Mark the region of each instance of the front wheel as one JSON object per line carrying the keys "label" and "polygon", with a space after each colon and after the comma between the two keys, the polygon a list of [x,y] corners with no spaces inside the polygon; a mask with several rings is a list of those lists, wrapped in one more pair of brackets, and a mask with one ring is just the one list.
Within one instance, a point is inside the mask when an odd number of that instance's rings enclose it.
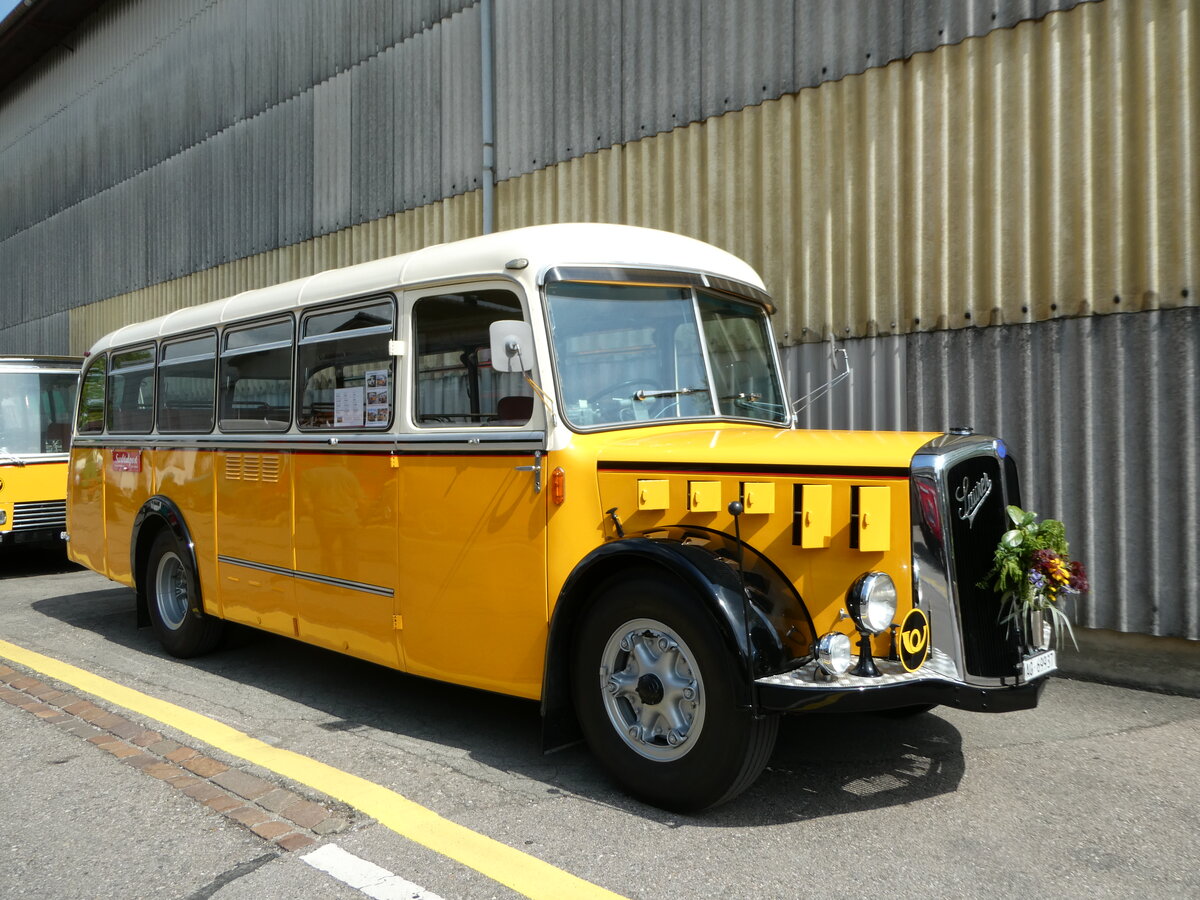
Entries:
{"label": "front wheel", "polygon": [[208,653],[221,637],[223,621],[204,614],[201,607],[197,576],[189,560],[172,534],[165,531],[157,536],[151,548],[143,577],[151,622],[161,645],[173,656],[186,658]]}
{"label": "front wheel", "polygon": [[611,776],[637,797],[658,806],[679,811],[697,811],[730,800],[748,787],[762,770],[773,748],[779,721],[774,717],[757,717],[737,703],[736,681],[744,676],[741,662],[726,648],[698,598],[672,579],[649,574],[614,578],[600,589],[581,627],[576,644],[573,678],[574,697],[581,727],[592,750]]}

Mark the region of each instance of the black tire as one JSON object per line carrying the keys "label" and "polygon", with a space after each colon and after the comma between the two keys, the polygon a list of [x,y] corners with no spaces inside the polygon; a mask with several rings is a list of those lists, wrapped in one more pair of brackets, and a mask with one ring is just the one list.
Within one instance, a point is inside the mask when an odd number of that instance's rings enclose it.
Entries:
{"label": "black tire", "polygon": [[573,694],[580,725],[595,756],[615,781],[641,800],[673,811],[694,812],[726,802],[741,793],[757,778],[771,754],[778,729],[778,717],[755,717],[748,709],[738,708],[736,684],[745,675],[743,666],[726,646],[700,600],[676,580],[650,573],[637,573],[608,580],[597,592],[578,632],[572,669]]}
{"label": "black tire", "polygon": [[189,558],[171,532],[163,531],[155,539],[148,556],[144,573],[144,588],[151,622],[157,637],[166,651],[175,657],[188,658],[204,654],[213,649],[220,639],[224,624],[222,620],[204,614],[201,606],[198,579]]}

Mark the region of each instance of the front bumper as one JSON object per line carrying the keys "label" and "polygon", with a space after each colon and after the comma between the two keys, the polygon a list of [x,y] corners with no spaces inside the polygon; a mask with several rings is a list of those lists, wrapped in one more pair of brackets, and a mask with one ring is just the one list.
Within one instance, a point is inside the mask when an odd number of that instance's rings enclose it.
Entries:
{"label": "front bumper", "polygon": [[62,544],[63,525],[62,524],[50,527],[15,530],[0,531],[0,546],[19,544],[34,544],[55,545]]}
{"label": "front bumper", "polygon": [[814,662],[793,671],[756,679],[755,688],[758,707],[763,712],[786,713],[813,712],[857,712],[880,711],[925,705],[941,705],[977,712],[1004,712],[1035,708],[1048,677],[1040,677],[1024,684],[971,685],[939,671],[937,650],[930,661],[915,672],[905,672],[898,662],[877,658],[875,662],[881,673],[880,677],[866,678],[847,674],[827,681],[822,679]]}

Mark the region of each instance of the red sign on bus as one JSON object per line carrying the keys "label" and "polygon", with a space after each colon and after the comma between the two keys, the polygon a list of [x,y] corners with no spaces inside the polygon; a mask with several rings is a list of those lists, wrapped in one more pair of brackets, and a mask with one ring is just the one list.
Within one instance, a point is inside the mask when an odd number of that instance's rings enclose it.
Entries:
{"label": "red sign on bus", "polygon": [[136,449],[126,450],[114,449],[112,452],[112,470],[116,472],[141,472],[141,451]]}

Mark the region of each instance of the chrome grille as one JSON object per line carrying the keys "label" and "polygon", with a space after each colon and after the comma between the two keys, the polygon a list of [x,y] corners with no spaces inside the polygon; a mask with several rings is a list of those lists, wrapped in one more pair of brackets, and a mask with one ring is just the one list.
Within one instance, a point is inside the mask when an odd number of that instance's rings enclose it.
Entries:
{"label": "chrome grille", "polygon": [[1016,468],[1003,442],[991,437],[967,434],[946,434],[921,447],[912,462],[912,482],[914,586],[930,620],[933,643],[945,652],[960,678],[977,685],[1005,683],[1015,677],[1020,660],[1020,635],[1002,620],[998,595],[988,587],[981,587],[991,569],[996,546],[1007,527],[1007,505],[1020,505]]}
{"label": "chrome grille", "polygon": [[65,499],[54,501],[20,502],[14,503],[12,526],[12,531],[27,531],[52,528],[65,529],[66,520],[65,511]]}

